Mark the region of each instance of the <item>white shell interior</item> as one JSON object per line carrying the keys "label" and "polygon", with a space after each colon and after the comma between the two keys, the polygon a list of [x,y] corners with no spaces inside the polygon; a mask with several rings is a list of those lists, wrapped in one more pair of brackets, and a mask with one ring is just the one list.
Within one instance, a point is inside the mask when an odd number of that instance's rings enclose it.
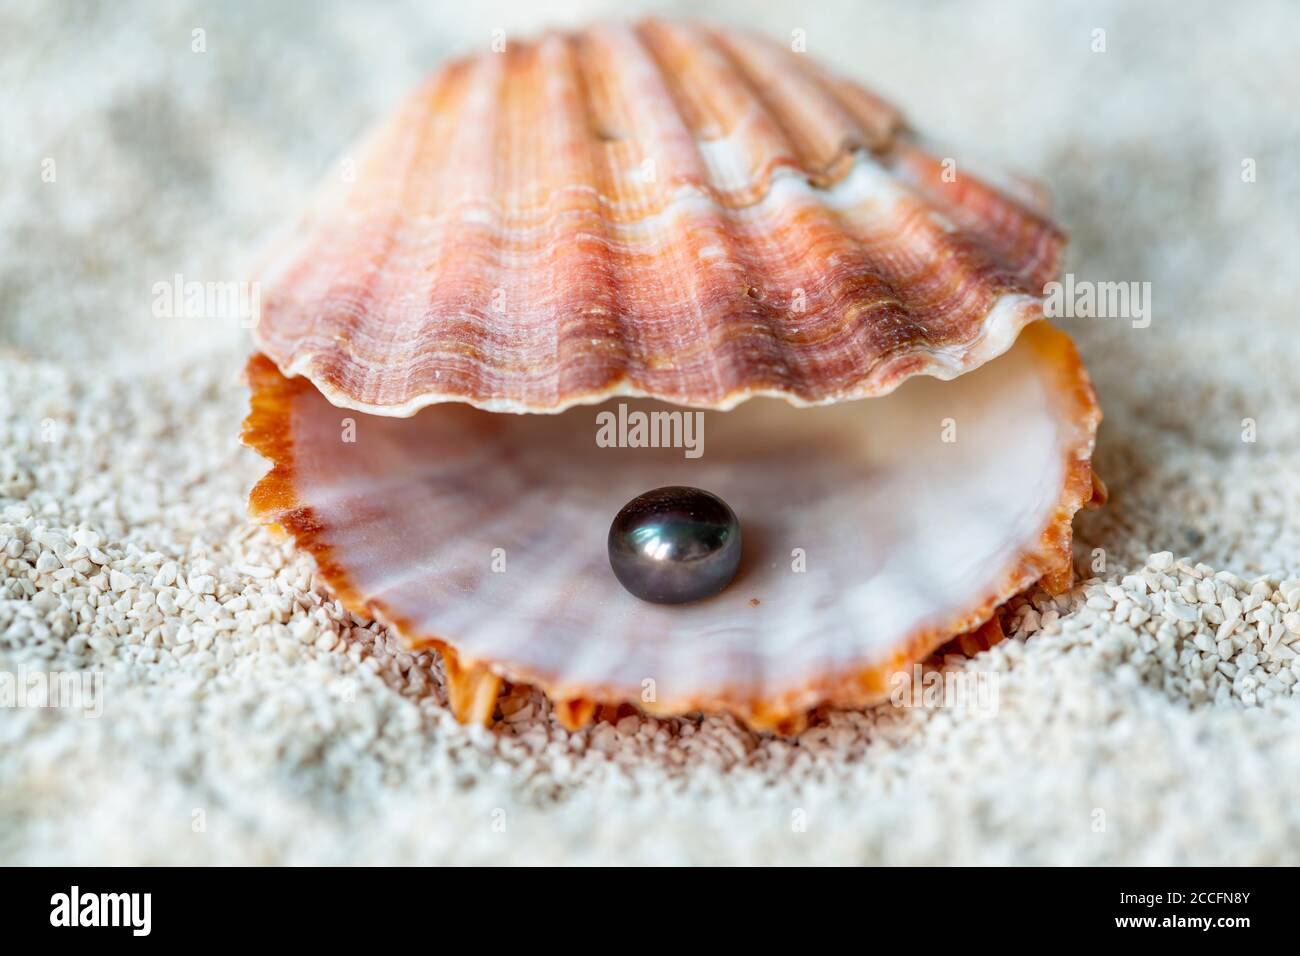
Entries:
{"label": "white shell interior", "polygon": [[[1005,356],[952,382],[915,378],[887,397],[803,410],[774,399],[754,399],[729,412],[704,412],[702,456],[691,459],[682,448],[609,448],[597,446],[599,412],[618,409],[619,400],[548,416],[495,414],[460,405],[435,405],[408,419],[374,417],[334,407],[312,389],[296,400],[292,423],[300,502],[313,508],[336,559],[359,590],[418,636],[446,639],[467,662],[491,661],[518,679],[544,679],[552,691],[604,689],[610,696],[637,700],[650,679],[661,704],[737,687],[777,696],[817,676],[884,662],[918,632],[955,623],[993,597],[1038,542],[1061,498],[1068,448],[1076,447],[1080,424],[1069,416],[1053,369],[1025,335]],[[694,485],[717,493],[734,508],[742,524],[745,557],[734,584],[714,598],[681,607],[645,604],[622,589],[607,564],[606,537],[614,513],[640,492],[668,484]],[[623,400],[628,411],[686,411],[644,400]],[[344,441],[355,420],[355,442]]]}

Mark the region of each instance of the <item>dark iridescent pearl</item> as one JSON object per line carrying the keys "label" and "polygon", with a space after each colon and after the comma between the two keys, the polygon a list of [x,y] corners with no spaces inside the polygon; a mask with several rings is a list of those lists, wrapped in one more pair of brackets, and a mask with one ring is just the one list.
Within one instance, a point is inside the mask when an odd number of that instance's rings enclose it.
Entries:
{"label": "dark iridescent pearl", "polygon": [[633,499],[619,511],[610,528],[607,544],[611,567],[621,584],[634,595],[651,603],[674,604],[697,600],[720,592],[734,578],[741,558],[741,533],[737,516],[727,504],[711,493],[691,487],[671,486],[652,490]]}

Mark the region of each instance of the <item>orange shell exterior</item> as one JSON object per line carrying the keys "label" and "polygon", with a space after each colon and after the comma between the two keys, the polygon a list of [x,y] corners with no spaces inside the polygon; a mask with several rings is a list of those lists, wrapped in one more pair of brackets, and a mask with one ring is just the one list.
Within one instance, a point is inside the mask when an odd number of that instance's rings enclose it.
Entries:
{"label": "orange shell exterior", "polygon": [[920,149],[889,105],[784,45],[748,33],[689,24],[648,21],[553,34],[449,63],[394,112],[339,168],[303,221],[266,264],[257,344],[286,375],[306,375],[333,403],[377,414],[406,416],[431,403],[459,400],[492,411],[551,412],[617,395],[641,395],[694,407],[727,408],[752,395],[778,395],[800,405],[882,394],[918,372],[949,379],[1005,351],[1025,324],[1041,317],[1041,287],[1054,277],[1064,236],[1029,199],[1014,198]]}

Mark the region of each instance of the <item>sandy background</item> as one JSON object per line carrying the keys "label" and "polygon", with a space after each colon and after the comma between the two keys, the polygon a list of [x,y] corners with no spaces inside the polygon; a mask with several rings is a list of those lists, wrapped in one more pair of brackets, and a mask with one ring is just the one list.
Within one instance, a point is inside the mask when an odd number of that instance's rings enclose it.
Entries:
{"label": "sandy background", "polygon": [[[1199,689],[1180,678],[1193,635],[1179,633],[1174,661],[1126,617],[1124,576],[1166,549],[1202,570],[1241,576],[1238,592],[1287,593],[1300,569],[1300,388],[1296,336],[1300,273],[1299,9],[1294,4],[1106,3],[690,3],[645,7],[807,33],[809,50],[896,101],[918,127],[966,153],[1023,170],[1049,183],[1073,240],[1066,267],[1082,279],[1152,282],[1153,322],[1144,330],[1118,319],[1064,320],[1090,365],[1106,414],[1096,464],[1114,492],[1110,508],[1080,520],[1081,555],[1105,548],[1108,577],[1053,604],[1036,597],[1032,626],[974,663],[1000,675],[1000,712],[988,720],[926,710],[827,714],[797,742],[748,734],[729,720],[624,721],[567,735],[527,691],[508,700],[509,722],[493,733],[457,726],[445,711],[437,661],[403,655],[383,629],[352,619],[312,584],[310,566],[244,519],[244,497],[263,465],[236,441],[246,397],[236,378],[249,346],[237,322],[153,317],[153,284],[179,274],[203,280],[243,279],[256,244],[288,219],[356,134],[448,53],[485,45],[494,27],[518,35],[544,24],[627,12],[628,4],[5,3],[0,17],[0,671],[90,669],[107,675],[102,718],[45,709],[0,709],[0,862],[843,862],[1300,863],[1300,697],[1265,652],[1237,647],[1237,667],[1263,676]],[[1258,441],[1242,442],[1242,419],[1256,421]],[[1106,30],[1106,53],[1091,52],[1096,28]],[[193,29],[205,30],[206,52],[192,51]],[[1246,158],[1255,160],[1256,182],[1241,181]]]}

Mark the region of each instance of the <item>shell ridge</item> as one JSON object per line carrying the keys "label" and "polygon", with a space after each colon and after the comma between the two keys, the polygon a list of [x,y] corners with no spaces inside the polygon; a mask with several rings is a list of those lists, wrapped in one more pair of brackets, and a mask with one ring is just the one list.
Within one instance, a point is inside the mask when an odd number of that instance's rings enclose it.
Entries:
{"label": "shell ridge", "polygon": [[[755,33],[743,33],[744,44],[726,31],[708,28],[708,33],[723,55],[728,58],[736,72],[747,84],[772,120],[781,130],[789,151],[790,162],[812,173],[815,180],[837,182],[845,173],[849,153],[859,149],[873,151],[878,144],[861,127],[852,113],[843,109],[837,98],[831,97],[823,85],[813,81],[804,56]],[[786,101],[799,93],[812,94],[801,110]],[[798,81],[791,91],[784,69],[792,69]],[[832,131],[836,126],[842,131],[837,134]]]}
{"label": "shell ridge", "polygon": [[[705,303],[709,291],[706,277],[687,256],[698,247],[699,233],[707,229],[711,242],[723,244],[729,265],[739,265],[735,237],[720,227],[716,203],[694,229],[664,245],[663,253],[678,265],[654,271],[649,280],[660,287],[640,297],[651,302],[682,302],[679,312],[686,327],[672,330],[674,354],[683,356],[691,342],[716,342],[715,327],[709,318]],[[689,144],[689,150],[674,150],[672,155],[686,162],[693,176],[708,175],[710,169],[694,132],[682,118],[682,101],[670,78],[671,73],[655,45],[647,40],[649,25],[645,22],[626,28],[622,35],[644,78],[643,96],[647,104],[667,101],[673,108],[650,111],[655,119],[651,144],[638,143],[643,159],[655,164],[651,184],[657,184],[657,164],[662,161],[653,148],[668,149],[675,143]],[[674,226],[688,204],[680,201],[691,194],[672,186],[657,218],[664,219],[664,235],[675,235]],[[701,372],[712,384],[710,394],[719,394],[723,389],[722,360],[717,349],[707,348],[703,351],[707,361]],[[649,349],[638,349],[635,364],[650,373]],[[673,159],[668,158],[668,176],[676,172]],[[637,226],[651,225],[642,217]],[[649,155],[644,155],[647,144],[652,147]],[[693,179],[687,179],[685,185],[693,185]],[[645,282],[643,274],[636,281]]]}
{"label": "shell ridge", "polygon": [[[741,209],[758,203],[770,191],[772,175],[776,169],[796,165],[797,148],[761,96],[760,92],[726,55],[712,35],[692,23],[674,24],[652,19],[640,22],[637,28],[680,109],[688,116],[687,125],[691,132],[694,148],[709,176],[696,185],[717,196],[721,204]],[[768,158],[755,167],[747,159],[755,152],[767,152]],[[690,70],[677,68],[682,60],[690,64]],[[701,114],[694,125],[688,121],[694,114]]]}
{"label": "shell ridge", "polygon": [[[639,333],[628,324],[613,320],[622,299],[622,290],[626,281],[623,262],[619,257],[606,255],[601,272],[603,301],[584,306],[598,336],[590,341],[593,349],[600,349],[605,342],[616,342],[617,352],[623,360],[616,375],[607,376],[604,385],[607,390],[626,377],[626,369],[634,354],[640,354]],[[591,86],[591,78],[583,51],[584,39],[583,34],[573,34],[568,39],[569,60],[584,121],[590,129],[596,129],[600,122]],[[609,182],[611,175],[603,156],[599,155],[600,140],[587,136],[584,140],[589,166],[598,182]],[[612,248],[611,224],[603,214],[592,217],[599,232],[598,241],[603,249]],[[607,200],[598,188],[594,193],[598,208],[602,208]],[[564,401],[559,401],[555,407],[563,407]],[[558,385],[566,387],[562,380]]]}
{"label": "shell ridge", "polygon": [[[627,325],[610,319],[620,298],[620,279],[615,258],[607,255],[602,264],[590,264],[590,285],[600,290],[592,302],[578,302],[578,311],[585,319],[583,336],[593,350],[613,348],[626,356],[634,350],[629,338],[632,331]],[[589,131],[597,129],[598,121],[586,73],[582,67],[579,35],[570,34],[563,37],[565,73],[572,84],[581,121]],[[584,217],[585,229],[599,229],[599,235],[583,231],[574,236],[572,241],[581,242],[591,237],[606,249],[611,246],[610,227],[605,216]],[[586,166],[594,178],[602,175],[602,157],[598,155],[599,141],[592,137],[583,137]],[[556,388],[563,392],[571,392],[573,384],[564,380],[564,371],[556,381]],[[594,201],[599,209],[604,201],[599,190],[594,190]],[[555,344],[556,360],[560,359],[558,335]],[[556,393],[554,405],[564,405],[560,395]],[[569,377],[576,378],[577,372],[568,372]],[[612,383],[607,377],[606,388]]]}
{"label": "shell ridge", "polygon": [[[875,98],[832,77],[806,56],[748,35],[648,21],[632,27],[591,27],[461,61],[421,89],[360,171],[358,189],[327,208],[296,239],[279,283],[268,287],[256,339],[287,373],[305,372],[332,402],[378,414],[407,415],[435,401],[462,401],[493,410],[549,412],[611,396],[642,394],[693,407],[730,407],[752,394],[782,394],[794,404],[816,404],[887,392],[903,378],[926,371],[942,376],[990,357],[989,316],[1004,295],[1039,293],[1031,281],[1054,269],[1059,236],[1009,200],[975,182],[939,190],[933,158],[864,146],[874,135],[858,113],[880,108]],[[845,164],[832,181],[821,175],[828,163]]]}
{"label": "shell ridge", "polygon": [[783,386],[747,387],[701,401],[684,396],[666,396],[659,391],[639,386],[625,374],[611,379],[607,385],[587,391],[566,394],[564,405],[537,406],[509,398],[485,398],[472,392],[419,394],[400,404],[385,405],[366,402],[334,384],[322,370],[325,360],[318,354],[308,352],[282,372],[287,376],[306,376],[332,405],[382,417],[407,418],[432,405],[461,402],[485,411],[516,414],[558,414],[577,406],[598,404],[613,398],[655,398],[688,408],[728,411],[753,398],[777,398],[797,407],[810,407],[887,395],[913,375],[926,374],[948,381],[1007,351],[1024,325],[1042,318],[1041,301],[1031,295],[1007,293],[998,297],[981,327],[969,340],[944,348],[929,346],[921,351],[931,360],[918,369],[914,341],[911,354],[901,349],[871,366],[871,374],[854,387],[826,395],[800,394]]}
{"label": "shell ridge", "polygon": [[[362,305],[366,295],[371,294],[396,246],[396,225],[400,220],[400,214],[395,212],[389,218],[390,227],[378,255],[380,260],[368,274],[359,290],[362,296],[336,295],[336,290],[347,284],[345,279],[333,280],[325,297],[327,301],[336,301],[341,306],[327,315],[355,333],[357,325],[367,314]],[[309,340],[305,335],[290,349],[287,361],[283,366],[269,346],[268,323],[258,322],[252,330],[254,341],[276,361],[278,367],[292,369],[320,368],[317,355],[307,351]],[[410,172],[416,167],[431,125],[414,123],[415,131],[401,142],[409,143],[409,151],[400,163],[406,174],[402,178],[404,193],[411,181]],[[444,73],[424,87],[412,98],[415,102],[435,98],[447,84]],[[359,181],[347,182],[336,201],[340,207],[347,207],[359,185]],[[368,368],[369,364],[349,344],[346,348],[347,355],[359,367]],[[308,326],[314,333],[328,316],[323,312],[307,319]],[[336,332],[331,337],[336,343],[351,342],[351,338]],[[288,257],[281,257],[278,269],[291,270]],[[386,130],[377,129],[371,146],[382,140]],[[315,375],[308,375],[314,380],[329,373],[322,369]],[[274,306],[274,291],[267,301],[268,306]],[[309,263],[305,255],[301,266],[308,267]]]}
{"label": "shell ridge", "polygon": [[[723,336],[728,322],[727,313],[711,310],[718,272],[748,275],[754,271],[752,257],[744,242],[744,236],[726,227],[736,214],[703,197],[709,206],[707,213],[683,241],[670,244],[674,254],[681,258],[680,267],[668,273],[675,278],[681,277],[680,284],[689,301],[688,311],[693,328],[682,329],[677,354],[686,359],[702,353],[706,366],[704,373],[711,384],[711,395],[723,395],[734,387],[739,374]],[[711,168],[697,138],[692,134],[691,142],[702,166]],[[698,267],[705,250],[721,249],[721,254],[709,258],[707,271]],[[684,216],[693,202],[679,203],[676,215],[668,217],[669,222]]]}
{"label": "shell ridge", "polygon": [[752,64],[739,57],[730,37],[715,31],[707,31],[720,55],[726,59],[737,77],[745,86],[764,115],[779,131],[784,149],[768,160],[764,167],[758,170],[756,177],[760,182],[768,182],[781,167],[793,167],[809,178],[807,173],[812,172],[811,183],[825,178],[828,182],[838,182],[844,173],[838,176],[826,166],[804,170],[807,158],[799,147],[798,131],[791,126],[790,111],[778,108],[771,99],[772,95],[764,85],[763,78],[754,74]]}
{"label": "shell ridge", "polygon": [[[818,90],[826,101],[834,105],[837,114],[852,133],[844,133],[834,148],[837,163],[844,155],[863,148],[874,154],[886,154],[906,127],[900,114],[885,102],[862,87],[844,79],[827,68],[814,68],[808,57],[781,46],[785,61],[792,64],[809,85]],[[867,113],[881,114],[869,119]],[[771,42],[761,36],[759,42]],[[846,91],[857,95],[846,97]]]}
{"label": "shell ridge", "polygon": [[941,173],[942,163],[913,141],[900,141],[894,152],[899,181],[909,187],[924,202],[934,205],[953,221],[956,227],[986,247],[992,259],[1017,263],[1016,276],[1025,284],[1040,288],[1055,276],[1059,255],[1065,241],[1064,233],[1037,209],[980,176],[954,169],[952,177],[945,181]]}
{"label": "shell ridge", "polygon": [[[876,156],[864,151],[857,168],[843,183],[851,186],[861,175],[868,191],[865,197],[850,193],[856,201],[827,204],[842,235],[865,242],[881,227],[921,248],[914,257],[921,265],[918,272],[907,273],[874,256],[872,245],[864,244],[859,258],[865,269],[883,289],[885,296],[854,307],[843,304],[859,295],[858,287],[844,279],[848,286],[832,293],[831,303],[822,311],[841,314],[855,313],[855,340],[886,314],[898,314],[892,321],[898,326],[916,329],[921,337],[907,339],[879,359],[880,366],[888,367],[898,349],[924,349],[935,358],[952,354],[952,346],[934,350],[926,344],[925,330],[941,317],[978,309],[986,318],[961,345],[964,351],[972,350],[988,331],[990,314],[1003,294],[1023,294],[1026,289],[1004,279],[991,289],[982,285],[977,279],[1002,272],[987,251],[967,241],[962,235],[935,226],[923,201],[909,185],[890,178]],[[877,210],[867,199],[878,193],[888,206]],[[988,302],[969,304],[962,298],[979,293]],[[917,290],[928,290],[927,297],[918,298]],[[869,216],[863,214],[863,207],[870,209]]]}
{"label": "shell ridge", "polygon": [[[507,328],[498,329],[492,318],[495,305],[519,300],[512,283],[517,270],[508,270],[502,262],[507,250],[494,242],[483,255],[478,242],[450,242],[450,229],[439,236],[450,252],[439,255],[439,269],[431,276],[427,288],[425,315],[421,338],[433,338],[443,295],[443,278],[476,273],[477,281],[458,295],[454,305],[456,326],[461,333],[458,354],[450,356],[444,348],[437,355],[437,364],[453,375],[461,375],[464,364],[484,366],[473,357],[483,354],[497,336],[509,335]],[[484,132],[469,138],[470,162],[488,172],[484,176],[487,194],[510,194],[520,157],[511,146],[514,112],[518,105],[514,93],[518,85],[509,83],[511,65],[519,65],[536,44],[508,43],[504,51],[482,58],[477,67],[488,76],[494,95],[481,94],[483,113],[464,118],[467,128]],[[490,392],[496,388],[490,377],[482,384]],[[490,122],[483,122],[483,114],[492,118]]]}

